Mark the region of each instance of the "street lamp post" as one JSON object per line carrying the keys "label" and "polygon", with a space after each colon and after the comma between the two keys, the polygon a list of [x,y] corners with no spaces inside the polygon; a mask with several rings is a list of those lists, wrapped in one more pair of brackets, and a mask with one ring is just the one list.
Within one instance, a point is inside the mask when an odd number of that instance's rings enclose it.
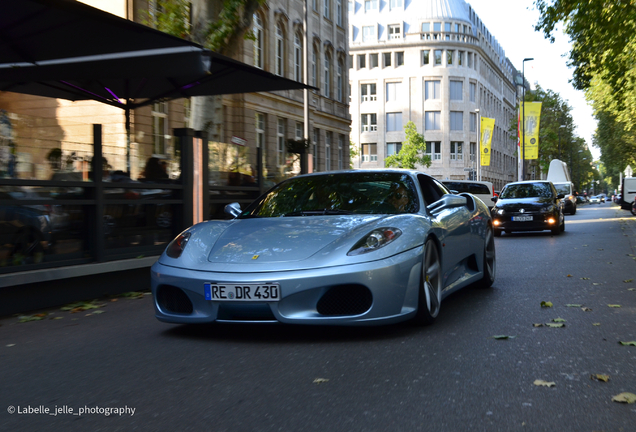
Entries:
{"label": "street lamp post", "polygon": [[559,128],[559,133],[558,150],[558,158],[560,161],[561,157],[561,129],[568,127],[565,125],[560,125]]}
{"label": "street lamp post", "polygon": [[534,60],[534,58],[525,58],[522,62],[523,91],[523,97],[522,101],[523,105],[522,122],[522,180],[525,180],[525,121],[525,62]]}
{"label": "street lamp post", "polygon": [[476,180],[481,182],[481,147],[482,143],[481,130],[481,117],[480,110],[478,107],[475,111],[477,115],[478,135],[478,140],[476,152],[477,152],[477,156],[476,160],[477,162],[476,167],[477,165],[476,172],[477,177]]}

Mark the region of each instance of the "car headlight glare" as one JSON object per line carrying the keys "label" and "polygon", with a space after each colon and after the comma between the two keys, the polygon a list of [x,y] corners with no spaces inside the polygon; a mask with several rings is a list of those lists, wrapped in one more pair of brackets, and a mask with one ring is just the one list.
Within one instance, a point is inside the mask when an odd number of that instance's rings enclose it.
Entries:
{"label": "car headlight glare", "polygon": [[503,215],[505,212],[503,208],[498,209],[496,210],[496,214],[501,215]]}
{"label": "car headlight glare", "polygon": [[173,258],[179,258],[187,244],[191,234],[190,232],[183,232],[176,237],[168,246],[166,249],[166,256]]}
{"label": "car headlight glare", "polygon": [[397,228],[388,227],[386,228],[380,228],[376,229],[364,236],[361,240],[357,242],[347,255],[354,256],[374,251],[379,249],[387,245],[397,239],[402,234],[401,230]]}

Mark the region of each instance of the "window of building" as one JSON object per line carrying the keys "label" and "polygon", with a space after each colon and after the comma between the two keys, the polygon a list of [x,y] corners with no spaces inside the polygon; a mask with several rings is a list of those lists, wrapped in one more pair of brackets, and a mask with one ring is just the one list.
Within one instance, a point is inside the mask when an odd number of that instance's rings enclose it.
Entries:
{"label": "window of building", "polygon": [[366,68],[366,55],[364,54],[359,54],[358,56],[357,54],[358,62],[358,69]]}
{"label": "window of building", "polygon": [[376,53],[372,54],[369,54],[369,65],[370,69],[372,69],[378,67],[378,54]]}
{"label": "window of building", "polygon": [[384,65],[384,67],[390,67],[392,64],[392,57],[390,52],[385,52],[387,53],[382,53]]}
{"label": "window of building", "polygon": [[355,4],[353,0],[348,0],[348,12],[350,13],[355,12]]}
{"label": "window of building", "polygon": [[295,125],[295,139],[298,140],[303,139],[304,135],[304,124],[301,122],[296,122]]}
{"label": "window of building", "polygon": [[332,136],[332,132],[328,131],[327,131],[325,135],[325,168],[327,171],[331,170],[331,150]]}
{"label": "window of building", "polygon": [[469,83],[470,98],[470,102],[476,102],[476,84],[474,83]]}
{"label": "window of building", "polygon": [[389,82],[391,83],[386,83],[386,100],[387,102],[394,101],[398,101],[401,89],[402,83],[400,82]]}
{"label": "window of building", "polygon": [[450,114],[450,130],[455,131],[462,131],[463,129],[463,112],[461,111],[451,111]]}
{"label": "window of building", "polygon": [[441,22],[434,22],[433,25],[433,31],[436,32],[441,32]]}
{"label": "window of building", "polygon": [[168,126],[168,104],[165,102],[158,102],[153,104],[152,110],[153,128],[153,134],[154,154],[166,154],[166,137],[169,131]]}
{"label": "window of building", "polygon": [[258,149],[259,148],[263,149],[263,157],[265,157],[265,115],[261,113],[256,113],[255,118],[256,145]]}
{"label": "window of building", "polygon": [[324,80],[323,87],[324,93],[323,93],[325,97],[330,97],[331,95],[331,57],[329,53],[325,53],[324,60]]}
{"label": "window of building", "polygon": [[430,32],[430,22],[424,22],[426,23],[422,23],[421,30],[421,32],[426,33]]}
{"label": "window of building", "polygon": [[457,58],[458,62],[458,66],[463,66],[464,64],[464,60],[465,52],[463,51],[458,51],[458,55]]}
{"label": "window of building", "polygon": [[336,0],[336,24],[341,27],[342,27],[342,0]]}
{"label": "window of building", "polygon": [[340,170],[344,169],[344,143],[345,139],[344,135],[340,134],[338,136],[338,169],[341,169]]}
{"label": "window of building", "polygon": [[426,153],[431,159],[433,161],[437,160],[441,160],[441,142],[426,142]]}
{"label": "window of building", "polygon": [[386,132],[397,131],[402,131],[402,112],[396,112],[394,113],[386,113]]}
{"label": "window of building", "polygon": [[313,165],[314,171],[318,171],[319,153],[319,131],[318,127],[313,129],[312,142],[312,147]]}
{"label": "window of building", "polygon": [[375,41],[375,26],[363,26],[362,29],[362,41],[364,42],[368,42]]}
{"label": "window of building", "polygon": [[451,38],[450,34],[451,30],[451,23],[444,23],[445,39],[446,40],[450,40]]}
{"label": "window of building", "polygon": [[461,25],[456,23],[455,26],[455,33],[460,33],[461,27]]}
{"label": "window of building", "polygon": [[302,39],[300,33],[295,33],[294,38],[294,80],[302,82],[303,78],[303,72],[302,68],[303,60],[302,45],[301,41]]}
{"label": "window of building", "polygon": [[280,76],[284,76],[284,65],[285,61],[284,56],[285,49],[284,48],[284,34],[280,23],[276,25],[275,35],[276,33],[276,59],[275,74]]}
{"label": "window of building", "polygon": [[387,147],[386,154],[388,156],[395,155],[399,153],[402,147],[402,143],[400,142],[389,142],[391,143],[387,143]]}
{"label": "window of building", "polygon": [[361,116],[361,120],[362,132],[376,132],[377,130],[377,114],[373,113],[374,114],[362,114]]}
{"label": "window of building", "polygon": [[401,31],[401,27],[398,23],[393,25],[388,25],[388,36],[389,40],[396,39],[400,39],[402,38]]}
{"label": "window of building", "polygon": [[330,6],[331,0],[322,0],[324,1],[324,5],[323,14],[325,18],[330,19],[331,19],[331,13]]}
{"label": "window of building", "polygon": [[431,64],[430,63],[430,50],[422,50],[421,53],[421,64],[422,66]]}
{"label": "window of building", "polygon": [[279,118],[277,122],[277,166],[281,166],[285,164],[285,119]]}
{"label": "window of building", "polygon": [[462,101],[463,99],[463,82],[461,81],[457,81],[451,80],[450,83],[450,99],[456,101]]}
{"label": "window of building", "polygon": [[467,66],[468,68],[472,68],[473,61],[473,54],[469,52],[467,56]]}
{"label": "window of building", "polygon": [[461,142],[451,142],[450,155],[450,159],[452,160],[456,160],[458,161],[463,160],[463,143]]}
{"label": "window of building", "polygon": [[404,64],[404,52],[395,52],[395,65],[396,67],[403,66]]}
{"label": "window of building", "polygon": [[454,51],[455,50],[448,50],[446,51],[447,65],[453,65]]}
{"label": "window of building", "polygon": [[312,6],[314,11],[318,12],[319,5],[318,1],[320,0],[312,0]]}
{"label": "window of building", "polygon": [[365,162],[377,162],[377,143],[369,143],[365,144],[362,144],[362,161]]}
{"label": "window of building", "polygon": [[428,100],[440,99],[440,94],[441,82],[438,80],[434,80],[430,81],[425,81],[425,99]]}
{"label": "window of building", "polygon": [[370,84],[361,84],[361,102],[363,102],[376,101],[377,99],[376,89],[376,85],[377,84],[374,83]]}
{"label": "window of building", "polygon": [[441,50],[434,50],[434,64],[437,65],[441,65],[442,63],[442,55],[443,51]]}
{"label": "window of building", "polygon": [[254,66],[263,69],[263,24],[259,14],[254,13],[253,18],[253,24],[254,46]]}
{"label": "window of building", "polygon": [[403,8],[403,0],[390,0],[390,9]]}
{"label": "window of building", "polygon": [[365,0],[364,5],[365,3],[365,12],[369,12],[372,11],[377,10],[378,4],[378,0]]}
{"label": "window of building", "polygon": [[476,113],[470,113],[470,131],[472,132],[476,132],[477,130],[476,126],[477,122],[477,117]]}
{"label": "window of building", "polygon": [[476,143],[472,142],[470,144],[470,161],[475,161],[476,159]]}
{"label": "window of building", "polygon": [[337,79],[336,98],[338,102],[342,102],[343,100],[343,63],[341,59],[339,59],[337,65]]}
{"label": "window of building", "polygon": [[441,130],[441,111],[425,111],[425,130]]}

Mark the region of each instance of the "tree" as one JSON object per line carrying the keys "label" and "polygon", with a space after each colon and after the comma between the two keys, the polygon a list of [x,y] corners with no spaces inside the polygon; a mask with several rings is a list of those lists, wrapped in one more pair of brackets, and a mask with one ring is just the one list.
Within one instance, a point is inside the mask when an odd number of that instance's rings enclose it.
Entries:
{"label": "tree", "polygon": [[399,153],[389,156],[385,160],[386,167],[395,167],[400,168],[415,169],[417,165],[422,165],[428,168],[432,162],[430,156],[426,155],[426,144],[423,135],[418,133],[415,125],[411,120],[404,126],[405,134],[405,140]]}
{"label": "tree", "polygon": [[354,168],[353,164],[353,160],[359,156],[360,152],[357,146],[354,142],[350,140],[349,155],[349,166],[352,170]]}
{"label": "tree", "polygon": [[575,88],[586,91],[586,96],[592,103],[596,114],[607,112],[611,115],[629,131],[636,129],[636,65],[633,60],[636,47],[636,3],[632,0],[535,0],[535,4],[542,15],[534,29],[543,32],[546,38],[554,41],[553,34],[558,24],[563,23],[565,32],[572,40],[572,48],[569,55],[569,66],[574,67],[573,82]]}

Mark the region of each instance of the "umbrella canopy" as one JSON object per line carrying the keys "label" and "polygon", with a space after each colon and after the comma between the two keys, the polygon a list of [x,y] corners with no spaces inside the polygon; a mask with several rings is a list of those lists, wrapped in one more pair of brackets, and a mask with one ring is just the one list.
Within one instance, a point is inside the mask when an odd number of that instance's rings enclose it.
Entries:
{"label": "umbrella canopy", "polygon": [[73,100],[94,100],[127,109],[146,105],[154,101],[196,96],[312,88],[301,83],[283,78],[210,51],[196,44],[116,16],[73,0],[0,0],[0,75],[0,91],[5,91]]}

